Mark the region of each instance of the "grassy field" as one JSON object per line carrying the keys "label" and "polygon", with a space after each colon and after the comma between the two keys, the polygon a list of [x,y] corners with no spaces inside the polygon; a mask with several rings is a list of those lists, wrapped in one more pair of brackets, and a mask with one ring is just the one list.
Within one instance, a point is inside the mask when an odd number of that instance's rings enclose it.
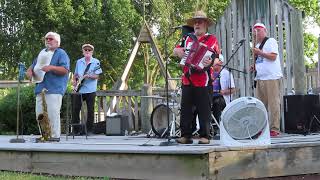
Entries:
{"label": "grassy field", "polygon": [[97,179],[102,180],[113,180],[111,179],[106,177],[104,178],[98,178],[80,177],[76,177],[58,176],[46,175],[32,174],[26,173],[14,172],[0,171],[0,180],[93,180]]}

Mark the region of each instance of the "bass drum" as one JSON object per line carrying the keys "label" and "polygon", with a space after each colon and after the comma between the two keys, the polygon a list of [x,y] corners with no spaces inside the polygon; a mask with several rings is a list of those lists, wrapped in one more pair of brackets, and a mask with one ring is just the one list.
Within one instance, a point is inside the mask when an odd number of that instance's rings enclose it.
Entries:
{"label": "bass drum", "polygon": [[[169,120],[171,124],[172,120],[172,119],[174,115],[172,110],[170,107],[169,110],[165,104],[160,104],[156,106],[152,112],[150,121],[151,123],[152,130],[156,136],[157,135],[159,137],[165,137],[167,133],[165,132],[168,126],[167,113],[167,108],[169,112]],[[177,128],[177,122],[176,124],[176,130]]]}

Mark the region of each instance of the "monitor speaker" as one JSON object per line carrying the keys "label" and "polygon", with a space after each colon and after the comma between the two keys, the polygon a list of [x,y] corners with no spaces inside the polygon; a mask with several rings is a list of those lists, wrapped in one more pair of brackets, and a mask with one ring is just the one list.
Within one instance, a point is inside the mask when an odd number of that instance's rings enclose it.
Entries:
{"label": "monitor speaker", "polygon": [[320,124],[318,120],[320,116],[319,117],[320,114],[319,95],[286,95],[288,96],[284,96],[284,112],[285,128],[285,132],[287,133],[302,134],[307,134],[312,132],[316,132],[320,130]]}

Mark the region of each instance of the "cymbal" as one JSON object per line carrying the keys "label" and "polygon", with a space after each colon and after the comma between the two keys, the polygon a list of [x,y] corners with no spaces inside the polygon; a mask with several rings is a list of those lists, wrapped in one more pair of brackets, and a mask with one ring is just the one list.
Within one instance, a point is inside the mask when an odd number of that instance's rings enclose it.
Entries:
{"label": "cymbal", "polygon": [[161,99],[165,99],[165,97],[163,97],[155,95],[150,95],[152,96],[139,96],[145,98],[150,98]]}

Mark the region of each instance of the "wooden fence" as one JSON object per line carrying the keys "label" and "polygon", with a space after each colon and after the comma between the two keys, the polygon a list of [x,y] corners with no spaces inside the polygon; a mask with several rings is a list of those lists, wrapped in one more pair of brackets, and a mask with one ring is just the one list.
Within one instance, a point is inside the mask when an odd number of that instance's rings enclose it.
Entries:
{"label": "wooden fence", "polygon": [[212,32],[216,35],[220,43],[221,48],[226,60],[230,58],[237,45],[240,40],[244,39],[246,40],[244,44],[235,55],[228,65],[229,66],[249,73],[247,74],[233,72],[236,86],[239,90],[236,95],[237,97],[254,95],[251,86],[252,88],[253,78],[249,71],[249,67],[253,63],[250,46],[252,40],[251,33],[252,26],[257,22],[261,22],[265,24],[268,30],[268,36],[276,39],[279,44],[279,53],[282,69],[284,73],[284,83],[283,94],[290,92],[293,87],[303,93],[306,89],[306,87],[300,87],[305,84],[305,75],[303,53],[302,20],[301,12],[289,5],[287,1],[283,0],[233,0],[230,5],[225,11],[223,15],[210,30]]}
{"label": "wooden fence", "polygon": [[[97,100],[98,106],[97,110],[98,110],[96,122],[104,121],[108,113],[113,97],[117,99],[115,108],[110,110],[111,113],[116,113],[120,115],[128,116],[129,124],[129,129],[130,131],[134,130],[137,131],[141,130],[145,132],[149,131],[151,129],[150,122],[150,117],[151,113],[156,106],[165,102],[167,100],[164,98],[157,98],[160,97],[165,97],[167,93],[163,90],[152,90],[147,93],[143,90],[139,91],[140,90],[109,90],[107,91],[97,91]],[[169,96],[171,99],[171,94],[176,91],[170,90],[169,92]]]}

